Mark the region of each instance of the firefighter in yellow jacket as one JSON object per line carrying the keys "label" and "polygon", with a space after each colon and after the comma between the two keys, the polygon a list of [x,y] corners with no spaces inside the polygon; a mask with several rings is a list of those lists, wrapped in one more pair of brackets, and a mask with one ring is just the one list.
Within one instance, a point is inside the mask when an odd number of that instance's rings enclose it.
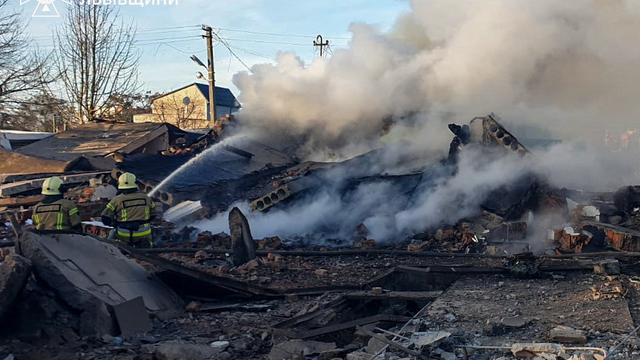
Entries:
{"label": "firefighter in yellow jacket", "polygon": [[81,221],[78,208],[73,201],[63,198],[61,187],[64,183],[59,177],[55,176],[47,179],[43,182],[41,194],[45,195],[44,200],[36,205],[34,208],[32,217],[36,230],[41,231],[66,232],[73,230],[79,230]]}
{"label": "firefighter in yellow jacket", "polygon": [[102,222],[106,225],[114,227],[116,232],[116,238],[120,241],[124,242],[130,246],[137,247],[149,247],[153,245],[150,222],[154,214],[155,204],[145,193],[139,191],[136,182],[135,174],[125,173],[118,178],[118,195],[109,202],[102,213]]}

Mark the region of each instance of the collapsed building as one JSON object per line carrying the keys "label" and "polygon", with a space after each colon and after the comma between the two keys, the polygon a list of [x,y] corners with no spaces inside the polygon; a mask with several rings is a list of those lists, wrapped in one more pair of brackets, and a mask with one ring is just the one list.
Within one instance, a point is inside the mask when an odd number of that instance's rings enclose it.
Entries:
{"label": "collapsed building", "polygon": [[[491,164],[507,155],[524,159],[532,153],[492,115],[472,119],[469,124],[448,126],[453,134],[447,157],[428,165],[411,159],[394,164],[393,171],[377,166],[385,155],[383,148],[340,162],[299,161],[289,150],[246,137],[235,137],[233,142],[216,132],[188,133],[167,124],[90,124],[40,140],[11,152],[3,152],[0,210],[7,221],[0,228],[3,261],[0,267],[0,308],[5,324],[0,355],[38,359],[43,351],[65,359],[79,352],[92,359],[458,359],[562,358],[567,359],[630,359],[638,356],[637,339],[640,285],[634,265],[638,255],[640,192],[634,185],[606,194],[554,188],[544,177],[530,173],[517,174],[512,181],[489,188],[476,207],[456,220],[438,220],[395,235],[395,241],[378,240],[362,220],[371,214],[367,210],[348,219],[354,223],[323,223],[310,234],[257,237],[252,216],[302,208],[320,194],[331,194],[349,204],[366,185],[384,183],[398,210],[414,206],[424,195],[458,175],[464,152],[474,152]],[[96,220],[107,199],[115,194],[114,181],[124,170],[138,174],[143,189],[165,208],[164,217],[153,224],[159,247],[137,250],[107,240],[108,228]],[[29,228],[30,208],[40,200],[38,190],[45,177],[60,174],[69,188],[66,195],[80,203],[84,234],[39,235]],[[197,227],[211,219],[223,218],[225,233]],[[542,214],[559,214],[552,222],[536,222]],[[245,203],[244,212],[234,206]]]}

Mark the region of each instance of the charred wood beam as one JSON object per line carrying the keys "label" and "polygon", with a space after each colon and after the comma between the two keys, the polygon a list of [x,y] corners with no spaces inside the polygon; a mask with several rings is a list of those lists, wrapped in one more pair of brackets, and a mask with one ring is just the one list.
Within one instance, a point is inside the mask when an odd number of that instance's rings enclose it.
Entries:
{"label": "charred wood beam", "polygon": [[541,256],[540,258],[546,259],[569,258],[629,258],[640,257],[640,252],[622,251],[603,251],[601,252],[595,252],[575,254],[562,254],[550,256]]}
{"label": "charred wood beam", "polygon": [[119,247],[127,252],[132,257],[145,262],[155,265],[164,270],[173,272],[202,281],[202,282],[210,284],[244,296],[282,297],[283,295],[271,289],[258,286],[230,278],[214,275],[200,271],[185,267],[162,258],[156,256],[143,254],[136,249],[132,249],[118,244]]}
{"label": "charred wood beam", "polygon": [[274,325],[273,324],[273,328],[293,328],[301,324],[322,316],[326,314],[327,311],[334,311],[338,308],[347,306],[347,300],[343,297],[339,297],[326,304],[322,305],[319,309],[315,311],[309,312],[305,314],[284,320]]}
{"label": "charred wood beam", "polygon": [[284,289],[280,291],[283,296],[295,295],[300,296],[304,296],[319,295],[324,294],[330,292],[340,292],[344,291],[357,290],[361,289],[364,285],[332,285],[330,286],[312,287],[304,288]]}
{"label": "charred wood beam", "polygon": [[[255,251],[258,256],[265,256],[270,253],[285,256],[301,256],[305,257],[328,256],[342,256],[393,255],[423,257],[461,258],[495,258],[497,259],[510,258],[510,256],[504,255],[491,255],[476,253],[447,253],[425,252],[415,252],[400,250],[364,249],[356,250],[337,250],[321,251],[287,250]],[[136,251],[149,254],[156,253],[178,253],[193,254],[199,251],[204,251],[209,254],[220,255],[229,254],[230,250],[203,249],[193,248],[154,248],[152,249],[141,249]]]}
{"label": "charred wood beam", "polygon": [[[404,316],[381,314],[366,317],[346,322],[332,325],[316,329],[308,330],[304,330],[302,334],[294,334],[294,338],[307,339],[333,333],[365,325],[378,323],[381,322],[403,323],[408,321],[412,318]],[[295,332],[295,328],[291,330]]]}
{"label": "charred wood beam", "polygon": [[444,292],[440,291],[393,291],[377,294],[371,291],[357,291],[344,294],[345,297],[350,300],[397,300],[412,301],[433,300],[439,297]]}
{"label": "charred wood beam", "polygon": [[44,199],[44,195],[32,195],[32,196],[0,198],[0,207],[19,207],[23,206],[27,207],[32,206],[38,203]]}
{"label": "charred wood beam", "polygon": [[479,274],[494,273],[507,273],[509,270],[503,267],[475,266],[457,265],[452,266],[435,266],[421,267],[401,266],[397,266],[396,269],[406,272],[423,273],[449,273],[470,274],[481,273]]}
{"label": "charred wood beam", "polygon": [[[423,267],[397,266],[396,269],[406,272],[423,273],[445,273],[468,274],[505,274],[510,272],[510,268],[506,267],[474,266],[457,265],[453,266],[433,266]],[[551,259],[541,260],[537,268],[541,272],[567,271],[592,271],[594,267],[598,262],[592,259],[568,259]]]}
{"label": "charred wood beam", "polygon": [[599,262],[591,259],[549,259],[541,262],[538,268],[541,271],[547,272],[562,271],[593,271],[594,266]]}
{"label": "charred wood beam", "polygon": [[[329,256],[355,256],[378,255],[391,255],[421,257],[456,258],[489,258],[502,259],[513,257],[509,255],[492,255],[477,253],[472,253],[468,254],[462,253],[413,252],[401,250],[362,249],[356,250],[335,250],[321,251],[287,250],[255,251],[258,256],[265,256],[270,253],[285,256],[299,256],[306,257]],[[604,251],[602,252],[584,253],[576,254],[544,255],[537,257],[542,259],[549,258],[582,258],[605,257],[611,258],[640,257],[640,252],[620,251]],[[151,254],[156,253],[175,253],[194,254],[199,251],[203,251],[213,255],[220,255],[229,254],[230,250],[203,249],[195,248],[154,248],[152,249],[140,249],[139,252]]]}

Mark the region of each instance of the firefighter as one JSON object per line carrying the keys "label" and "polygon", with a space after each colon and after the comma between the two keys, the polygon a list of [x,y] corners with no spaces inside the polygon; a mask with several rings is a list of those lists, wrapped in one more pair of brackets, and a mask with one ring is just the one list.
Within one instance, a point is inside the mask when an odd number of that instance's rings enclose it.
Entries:
{"label": "firefighter", "polygon": [[78,208],[71,200],[64,199],[62,193],[62,189],[63,182],[59,177],[54,176],[47,179],[43,182],[41,194],[45,195],[44,200],[36,205],[34,208],[32,217],[36,230],[41,231],[68,232],[72,230],[80,230],[81,221]]}
{"label": "firefighter", "polygon": [[155,203],[144,193],[139,191],[136,182],[136,178],[134,174],[130,173],[123,173],[118,180],[118,195],[109,202],[102,213],[102,220],[105,225],[114,227],[116,239],[125,243],[130,246],[140,248],[153,246],[150,221],[154,215]]}

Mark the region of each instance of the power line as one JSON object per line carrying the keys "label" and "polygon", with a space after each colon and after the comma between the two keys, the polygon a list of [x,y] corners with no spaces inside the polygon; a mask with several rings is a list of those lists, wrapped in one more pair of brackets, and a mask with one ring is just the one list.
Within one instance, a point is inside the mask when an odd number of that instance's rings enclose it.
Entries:
{"label": "power line", "polygon": [[247,53],[247,54],[262,58],[271,61],[273,61],[273,59],[258,53],[242,48],[235,46],[231,46],[233,49],[241,51]]}
{"label": "power line", "polygon": [[137,40],[139,39],[134,40],[134,42],[141,42],[158,41],[175,40],[179,40],[194,39],[202,37],[198,35],[189,35],[191,36],[173,37],[168,37],[153,39],[143,39]]}
{"label": "power line", "polygon": [[[143,43],[134,42],[134,45],[140,47],[156,45],[167,45],[173,43],[178,43],[191,42],[189,41],[201,40],[198,38],[190,38],[186,40],[182,39],[165,41],[158,41]],[[54,45],[44,45],[40,46],[36,44],[30,44],[27,48],[34,49],[52,49],[58,47]]]}
{"label": "power line", "polygon": [[[161,34],[167,33],[170,34],[174,34],[179,35],[177,34],[184,33],[193,32],[196,30],[194,29],[185,29],[181,30],[173,30],[157,31],[151,32],[141,31],[139,30],[135,32],[137,37],[139,35],[145,36],[144,35],[156,35],[165,36]],[[33,40],[48,40],[53,38],[49,35],[38,35],[29,37]],[[194,35],[196,34],[195,32]]]}
{"label": "power line", "polygon": [[146,31],[165,30],[177,29],[194,28],[200,28],[201,25],[187,25],[183,26],[167,27],[148,28],[144,29],[140,29],[139,31]]}
{"label": "power line", "polygon": [[[281,37],[291,37],[310,38],[314,38],[317,36],[315,35],[289,34],[283,33],[262,32],[246,30],[227,28],[219,27],[216,29],[226,31],[235,32],[246,33],[250,34],[261,35]],[[348,40],[352,39],[348,37],[328,36],[333,39],[344,40]]]}
{"label": "power line", "polygon": [[297,43],[285,42],[273,41],[269,41],[253,39],[249,39],[229,38],[222,38],[228,41],[250,42],[254,43],[275,44],[285,45],[300,46],[309,46],[309,44]]}
{"label": "power line", "polygon": [[[156,44],[165,42],[169,42],[184,41],[200,39],[202,37],[199,35],[189,35],[191,36],[171,37],[167,37],[148,39],[137,39],[133,40],[133,43],[139,45],[143,45]],[[128,42],[130,40],[124,40],[117,43]],[[49,46],[54,46],[53,44]],[[33,44],[28,45],[32,46]]]}
{"label": "power line", "polygon": [[192,51],[183,50],[177,47],[172,45],[169,43],[160,43],[159,45],[158,43],[158,48],[163,45],[167,46],[174,49],[175,50],[187,55],[191,55],[191,53]]}
{"label": "power line", "polygon": [[[189,34],[201,26],[199,25],[186,25],[184,26],[174,26],[147,28],[136,31],[136,35],[149,35],[149,38],[141,38],[137,37],[132,43],[136,47],[158,46],[156,52],[163,45],[183,54],[188,54],[193,50],[186,50],[170,44],[177,43],[193,42],[200,39],[201,35]],[[239,51],[271,61],[274,59],[253,51],[242,47],[235,46],[235,42],[243,42],[259,44],[268,44],[306,47],[311,44],[305,42],[287,41],[275,39],[271,40],[267,39],[225,37],[215,32],[216,39],[228,50],[230,55],[240,62],[248,71],[250,68],[235,51]],[[222,27],[217,28],[217,30],[267,36],[301,38],[315,38],[315,35],[308,35],[264,32]],[[48,40],[54,41],[55,39],[43,35],[32,37],[33,43],[28,45],[29,48],[38,49],[52,49],[56,47],[55,43],[39,45],[38,42],[44,42]],[[342,37],[330,37],[334,39],[348,40],[350,38]],[[328,52],[333,53],[333,49],[326,47]],[[230,42],[234,42],[233,46]]]}
{"label": "power line", "polygon": [[236,58],[248,71],[251,71],[250,67],[233,51],[227,41],[218,35],[217,33],[213,32],[213,35],[226,47],[230,54]]}

